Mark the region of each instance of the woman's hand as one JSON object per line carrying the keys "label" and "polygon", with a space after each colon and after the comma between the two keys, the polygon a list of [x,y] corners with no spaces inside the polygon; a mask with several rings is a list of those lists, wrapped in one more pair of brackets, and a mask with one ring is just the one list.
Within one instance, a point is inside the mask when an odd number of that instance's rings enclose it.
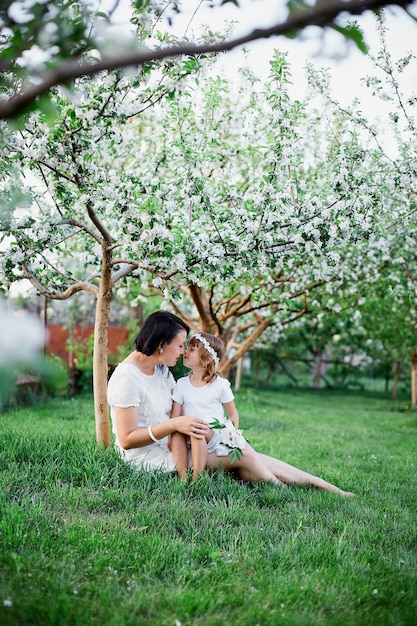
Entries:
{"label": "woman's hand", "polygon": [[[138,427],[138,407],[118,408],[115,410],[118,436],[119,442],[124,449],[136,448],[152,444],[147,427]],[[173,433],[177,432],[200,439],[204,438],[209,428],[206,422],[199,418],[191,416],[177,415],[157,424],[152,425],[152,431],[157,440],[159,440]]]}
{"label": "woman's hand", "polygon": [[203,420],[197,417],[180,415],[176,417],[171,417],[170,421],[174,427],[174,430],[183,434],[194,437],[198,439],[203,439],[207,433],[209,429],[208,424]]}

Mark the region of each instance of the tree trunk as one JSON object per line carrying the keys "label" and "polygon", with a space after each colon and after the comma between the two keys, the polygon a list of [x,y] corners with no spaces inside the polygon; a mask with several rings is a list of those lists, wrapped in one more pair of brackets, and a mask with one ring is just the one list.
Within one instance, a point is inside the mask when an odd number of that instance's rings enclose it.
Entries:
{"label": "tree trunk", "polygon": [[411,369],[411,402],[413,407],[417,407],[417,349],[415,349],[412,354]]}
{"label": "tree trunk", "polygon": [[268,319],[263,319],[251,332],[244,341],[240,344],[233,342],[228,342],[228,345],[222,336],[221,337],[226,346],[226,353],[228,353],[228,349],[232,347],[236,348],[232,355],[220,363],[219,371],[224,377],[228,378],[231,367],[238,362],[255,343],[265,330],[272,322]]}
{"label": "tree trunk", "polygon": [[265,376],[264,381],[265,386],[267,386],[275,370],[275,366],[269,363],[267,372]]}
{"label": "tree trunk", "polygon": [[259,387],[259,380],[260,362],[258,350],[254,350],[254,385],[257,390]]}
{"label": "tree trunk", "polygon": [[287,367],[283,359],[279,359],[278,362],[283,372],[297,385],[299,384],[299,382],[295,375],[291,373],[291,372]]}
{"label": "tree trunk", "polygon": [[106,448],[110,446],[111,441],[110,432],[110,425],[107,398],[108,354],[108,331],[110,311],[111,295],[111,271],[108,263],[111,258],[111,252],[107,248],[103,248],[102,270],[101,274],[100,289],[97,297],[94,336],[93,367],[93,379],[94,401],[96,432],[96,439],[98,444],[103,444]]}
{"label": "tree trunk", "polygon": [[388,364],[387,367],[385,369],[385,392],[388,393],[391,376],[391,368],[388,367]]}
{"label": "tree trunk", "polygon": [[243,361],[243,357],[238,360],[237,365],[235,383],[235,391],[237,391],[240,389],[242,376]]}
{"label": "tree trunk", "polygon": [[314,362],[312,376],[312,389],[319,389],[321,377],[322,377],[322,359],[323,355],[322,351],[317,351],[319,352],[314,353]]}
{"label": "tree trunk", "polygon": [[398,385],[401,366],[401,361],[395,361],[393,370],[394,370],[393,382],[392,397],[395,401],[397,399],[398,393]]}

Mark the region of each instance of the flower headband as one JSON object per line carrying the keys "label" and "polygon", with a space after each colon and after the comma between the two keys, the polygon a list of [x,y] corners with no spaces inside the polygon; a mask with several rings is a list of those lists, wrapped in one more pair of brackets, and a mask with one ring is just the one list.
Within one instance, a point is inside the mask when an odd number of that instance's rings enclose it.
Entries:
{"label": "flower headband", "polygon": [[200,333],[197,333],[191,338],[196,339],[202,343],[205,348],[209,353],[212,357],[216,365],[219,363],[219,358],[217,354],[214,349],[207,340],[207,339],[203,337]]}

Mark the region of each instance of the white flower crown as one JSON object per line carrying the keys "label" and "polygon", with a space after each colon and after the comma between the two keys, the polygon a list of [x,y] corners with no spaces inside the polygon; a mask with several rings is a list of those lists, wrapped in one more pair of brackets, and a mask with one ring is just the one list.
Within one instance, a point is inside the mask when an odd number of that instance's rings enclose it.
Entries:
{"label": "white flower crown", "polygon": [[197,333],[191,338],[196,339],[202,343],[205,348],[209,353],[212,357],[216,365],[219,363],[219,358],[216,352],[212,346],[210,344],[205,337],[204,337],[199,333]]}

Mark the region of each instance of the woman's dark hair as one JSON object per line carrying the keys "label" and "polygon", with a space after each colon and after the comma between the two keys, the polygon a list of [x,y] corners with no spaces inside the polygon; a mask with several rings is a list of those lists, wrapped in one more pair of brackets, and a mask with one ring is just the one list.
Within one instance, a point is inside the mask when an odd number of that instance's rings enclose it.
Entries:
{"label": "woman's dark hair", "polygon": [[152,355],[158,347],[162,347],[167,344],[169,344],[180,331],[184,331],[188,334],[190,329],[186,323],[174,314],[166,311],[157,311],[147,317],[141,329],[136,337],[135,342],[136,350],[148,356]]}

